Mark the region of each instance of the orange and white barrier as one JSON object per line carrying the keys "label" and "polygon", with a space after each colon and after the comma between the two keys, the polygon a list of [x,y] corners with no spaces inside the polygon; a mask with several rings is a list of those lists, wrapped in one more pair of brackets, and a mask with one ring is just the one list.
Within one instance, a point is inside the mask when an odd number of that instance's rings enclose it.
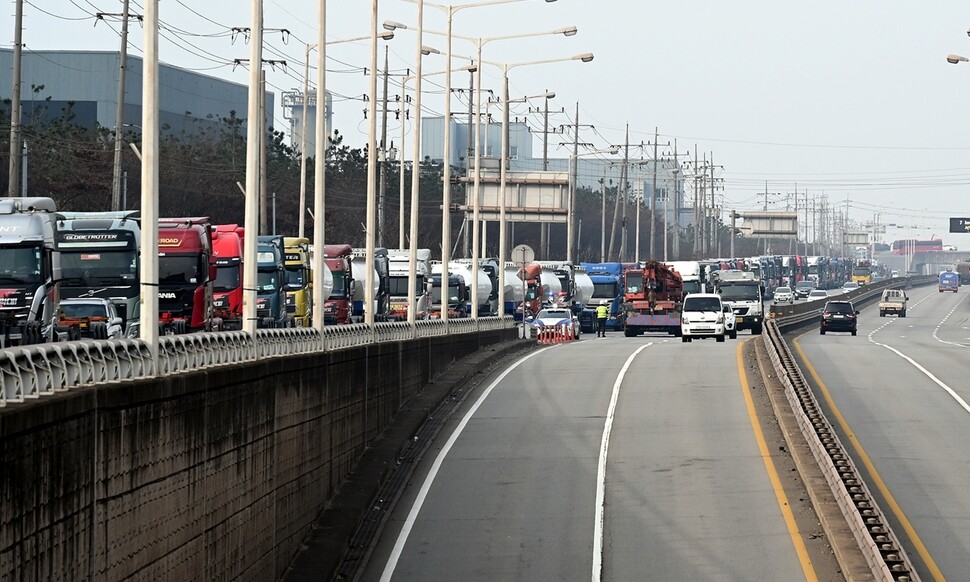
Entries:
{"label": "orange and white barrier", "polygon": [[571,326],[566,324],[561,325],[550,325],[538,327],[536,332],[537,342],[541,344],[548,344],[565,343],[574,340]]}

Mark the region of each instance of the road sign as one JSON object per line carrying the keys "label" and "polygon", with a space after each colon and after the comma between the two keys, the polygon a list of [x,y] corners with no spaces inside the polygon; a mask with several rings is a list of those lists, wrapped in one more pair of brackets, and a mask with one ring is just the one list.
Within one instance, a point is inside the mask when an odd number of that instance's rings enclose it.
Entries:
{"label": "road sign", "polygon": [[511,257],[513,262],[520,264],[532,263],[534,260],[534,250],[529,246],[521,243],[512,249]]}
{"label": "road sign", "polygon": [[950,222],[949,233],[965,233],[970,232],[970,218],[955,218],[951,217]]}

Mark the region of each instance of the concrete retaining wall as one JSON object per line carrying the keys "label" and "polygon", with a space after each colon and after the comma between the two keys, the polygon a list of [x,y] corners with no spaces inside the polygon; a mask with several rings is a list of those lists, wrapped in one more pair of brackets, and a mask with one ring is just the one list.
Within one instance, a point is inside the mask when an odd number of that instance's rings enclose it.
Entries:
{"label": "concrete retaining wall", "polygon": [[278,578],[296,553],[312,521],[364,451],[367,442],[379,434],[402,405],[455,360],[486,346],[516,337],[514,329],[381,344],[317,355],[274,359],[254,364],[144,381],[90,387],[0,409],[0,580],[242,579],[263,580]]}

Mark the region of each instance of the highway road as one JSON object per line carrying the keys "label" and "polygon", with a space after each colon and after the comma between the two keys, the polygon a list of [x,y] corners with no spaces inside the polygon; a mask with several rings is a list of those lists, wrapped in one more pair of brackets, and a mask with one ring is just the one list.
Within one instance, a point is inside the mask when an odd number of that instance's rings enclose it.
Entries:
{"label": "highway road", "polygon": [[907,318],[879,317],[875,303],[862,310],[857,337],[841,332],[820,336],[816,327],[794,339],[793,349],[827,414],[860,469],[864,471],[871,489],[923,580],[966,580],[970,575],[970,497],[967,493],[970,480],[970,328],[970,303],[966,287],[956,294],[938,292],[935,287],[910,288]]}
{"label": "highway road", "polygon": [[710,340],[686,344],[668,336],[625,337],[614,332],[604,339],[586,333],[580,341],[536,350],[497,373],[472,392],[421,461],[383,531],[361,579],[369,580],[816,580],[819,567],[835,572],[820,538],[817,520],[796,480],[776,426],[763,405],[752,398],[758,367],[742,344],[750,335],[720,344]]}

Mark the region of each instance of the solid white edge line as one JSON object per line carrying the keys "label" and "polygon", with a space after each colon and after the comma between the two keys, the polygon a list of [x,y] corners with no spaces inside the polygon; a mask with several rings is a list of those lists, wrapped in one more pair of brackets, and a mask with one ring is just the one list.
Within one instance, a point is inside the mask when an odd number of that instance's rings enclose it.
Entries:
{"label": "solid white edge line", "polygon": [[596,506],[595,513],[593,558],[592,569],[592,582],[600,582],[602,574],[604,525],[605,499],[605,484],[607,457],[612,426],[620,388],[625,374],[631,365],[635,357],[642,351],[654,343],[650,342],[640,347],[629,356],[617,377],[614,384],[603,433],[600,450],[597,473]]}
{"label": "solid white edge line", "polygon": [[439,470],[445,458],[469,421],[494,388],[511,372],[521,364],[532,357],[550,348],[546,348],[531,353],[518,360],[493,381],[464,416],[439,453],[423,483],[401,530],[386,564],[380,580],[384,582],[389,582],[392,576],[414,524]]}
{"label": "solid white edge line", "polygon": [[915,367],[939,386],[951,396],[966,412],[970,413],[970,405],[952,389],[928,370],[911,358],[895,348],[870,339],[875,344],[891,351],[908,362]]}

